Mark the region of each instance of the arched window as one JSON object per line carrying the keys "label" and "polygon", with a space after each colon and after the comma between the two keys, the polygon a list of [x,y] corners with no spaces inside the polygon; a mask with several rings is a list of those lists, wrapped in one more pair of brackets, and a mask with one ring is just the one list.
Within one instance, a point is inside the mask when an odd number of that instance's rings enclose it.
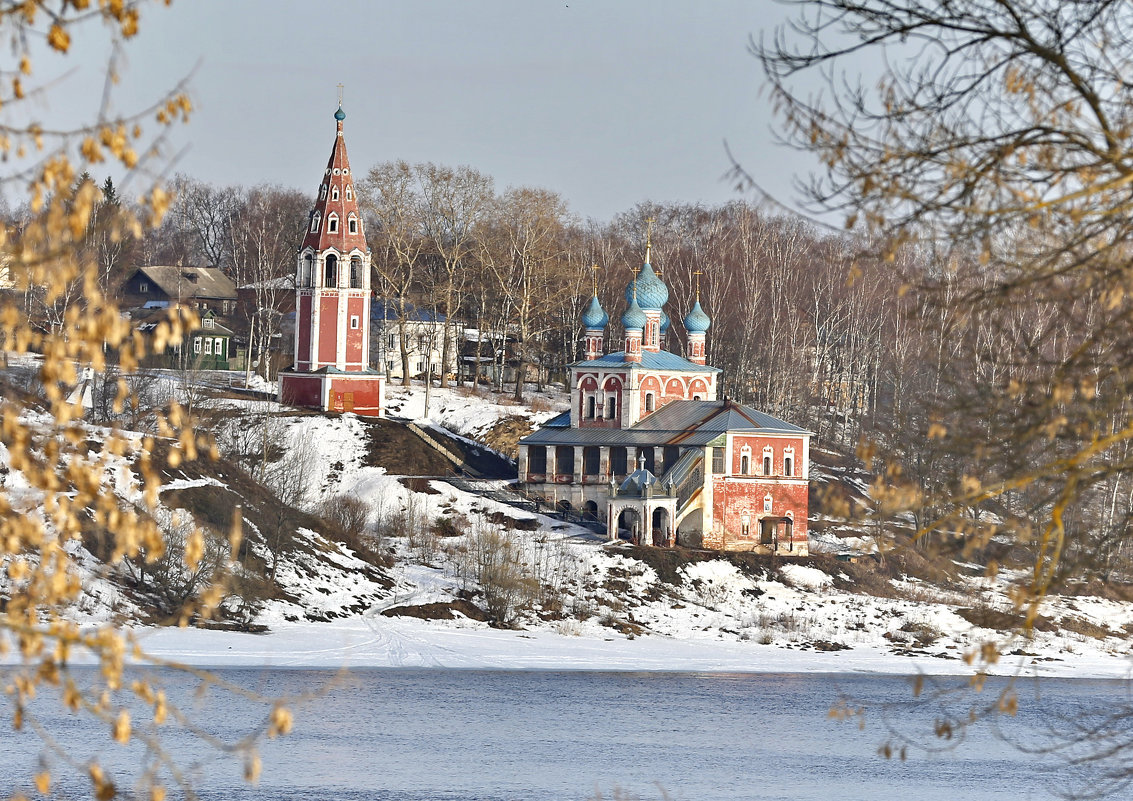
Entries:
{"label": "arched window", "polygon": [[320,218],[318,212],[313,212],[310,229],[311,232],[316,233],[319,231]]}
{"label": "arched window", "polygon": [[763,459],[763,475],[772,475],[772,456],[764,454]]}
{"label": "arched window", "polygon": [[612,393],[607,393],[605,401],[606,419],[613,420],[617,418],[617,395]]}
{"label": "arched window", "polygon": [[348,222],[348,229],[349,233],[353,234],[357,234],[357,220],[354,215],[350,215]]}
{"label": "arched window", "polygon": [[358,289],[362,289],[362,261],[360,257],[356,256],[351,258],[350,267],[350,284],[351,288]]}
{"label": "arched window", "polygon": [[784,464],[783,471],[784,475],[790,477],[794,475],[794,452],[792,448],[786,448],[784,454]]}
{"label": "arched window", "polygon": [[751,464],[751,458],[752,454],[750,445],[744,445],[741,450],[740,469],[740,475],[752,475]]}
{"label": "arched window", "polygon": [[339,198],[339,190],[337,186],[334,186],[331,191],[331,199],[336,202]]}
{"label": "arched window", "polygon": [[347,201],[352,200],[352,189],[350,184],[345,187],[345,195]]}
{"label": "arched window", "polygon": [[325,257],[324,280],[323,285],[326,287],[336,287],[338,282],[337,258],[334,254],[330,254]]}
{"label": "arched window", "polygon": [[326,198],[327,192],[327,185],[323,183],[320,187],[319,195],[319,199],[322,200]]}
{"label": "arched window", "polygon": [[596,415],[597,398],[593,395],[589,395],[587,398],[587,412],[586,417],[589,419],[595,419]]}
{"label": "arched window", "polygon": [[304,257],[303,266],[303,274],[301,277],[301,285],[308,287],[313,285],[314,281],[314,268],[313,264],[314,260],[313,254],[307,253]]}
{"label": "arched window", "polygon": [[338,228],[338,217],[334,214],[328,215],[327,228],[328,233],[336,233]]}
{"label": "arched window", "polygon": [[646,393],[645,400],[645,410],[647,414],[654,411],[655,400],[654,399],[654,395],[651,391],[650,393]]}

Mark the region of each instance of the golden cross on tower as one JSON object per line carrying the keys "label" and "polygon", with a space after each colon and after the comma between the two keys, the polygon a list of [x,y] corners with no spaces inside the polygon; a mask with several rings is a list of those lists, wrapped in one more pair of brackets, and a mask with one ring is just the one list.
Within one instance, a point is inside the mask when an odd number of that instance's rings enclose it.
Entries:
{"label": "golden cross on tower", "polygon": [[591,267],[592,275],[592,285],[593,293],[596,297],[597,285],[597,272],[600,266],[596,263],[593,263]]}
{"label": "golden cross on tower", "polygon": [[700,298],[700,276],[704,273],[698,268],[693,272],[695,283],[695,293],[696,301],[699,302]]}
{"label": "golden cross on tower", "polygon": [[652,226],[655,221],[655,217],[649,216],[651,217],[646,218],[647,228],[647,250],[651,245],[651,234]]}
{"label": "golden cross on tower", "polygon": [[337,84],[338,92],[338,104],[341,108],[343,101],[343,92],[344,86],[341,82]]}

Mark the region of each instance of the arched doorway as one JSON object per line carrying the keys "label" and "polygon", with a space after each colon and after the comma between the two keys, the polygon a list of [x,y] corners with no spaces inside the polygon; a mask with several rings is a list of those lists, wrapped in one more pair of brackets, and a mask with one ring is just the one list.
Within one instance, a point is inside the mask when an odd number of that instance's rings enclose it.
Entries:
{"label": "arched doorway", "polygon": [[640,517],[636,510],[627,508],[620,513],[617,523],[617,533],[619,538],[626,539],[637,544],[640,540]]}
{"label": "arched doorway", "polygon": [[653,545],[665,547],[671,545],[671,522],[668,510],[662,507],[654,509],[652,516],[652,526],[651,533]]}
{"label": "arched doorway", "polygon": [[594,521],[598,520],[598,504],[594,501],[590,500],[585,502],[583,505],[582,510],[583,517],[587,520]]}

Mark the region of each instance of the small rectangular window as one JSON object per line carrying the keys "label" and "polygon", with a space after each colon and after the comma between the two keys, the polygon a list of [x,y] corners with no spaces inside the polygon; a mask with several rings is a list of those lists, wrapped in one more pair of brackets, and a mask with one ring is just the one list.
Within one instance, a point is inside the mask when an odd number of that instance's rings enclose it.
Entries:
{"label": "small rectangular window", "polygon": [[350,329],[355,330],[359,328],[359,316],[355,315],[351,315],[350,320]]}
{"label": "small rectangular window", "polygon": [[221,356],[223,352],[222,344],[224,340],[221,338],[215,338],[214,352],[217,356]]}
{"label": "small rectangular window", "polygon": [[194,337],[194,353],[201,353],[201,339],[198,337]]}
{"label": "small rectangular window", "polygon": [[712,447],[712,473],[715,475],[721,475],[725,473],[725,447]]}
{"label": "small rectangular window", "polygon": [[147,282],[143,282],[139,284],[139,293],[149,293],[149,286]]}

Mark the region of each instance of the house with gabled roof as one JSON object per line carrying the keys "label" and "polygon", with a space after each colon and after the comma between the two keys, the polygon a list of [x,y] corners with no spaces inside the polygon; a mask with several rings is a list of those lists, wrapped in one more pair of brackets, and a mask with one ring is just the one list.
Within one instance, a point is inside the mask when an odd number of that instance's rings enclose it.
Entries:
{"label": "house with gabled roof", "polygon": [[719,369],[707,365],[705,342],[711,321],[700,305],[699,290],[691,311],[682,319],[689,339],[686,357],[664,350],[661,345],[670,323],[664,308],[669,291],[650,265],[648,244],[644,266],[626,288],[625,349],[605,354],[603,344],[609,319],[595,295],[582,318],[585,335],[585,357],[571,366],[571,408],[520,441],[519,479],[529,493],[562,510],[572,510],[605,524],[608,537],[655,545],[699,547],[801,556],[808,554],[809,431],[727,398],[717,399]]}
{"label": "house with gabled roof", "polygon": [[122,306],[127,308],[136,307],[155,308],[173,306],[183,306],[200,310],[210,309],[220,316],[227,316],[235,311],[238,298],[237,288],[231,279],[216,267],[190,267],[179,265],[151,265],[137,268],[126,280],[121,291]]}

